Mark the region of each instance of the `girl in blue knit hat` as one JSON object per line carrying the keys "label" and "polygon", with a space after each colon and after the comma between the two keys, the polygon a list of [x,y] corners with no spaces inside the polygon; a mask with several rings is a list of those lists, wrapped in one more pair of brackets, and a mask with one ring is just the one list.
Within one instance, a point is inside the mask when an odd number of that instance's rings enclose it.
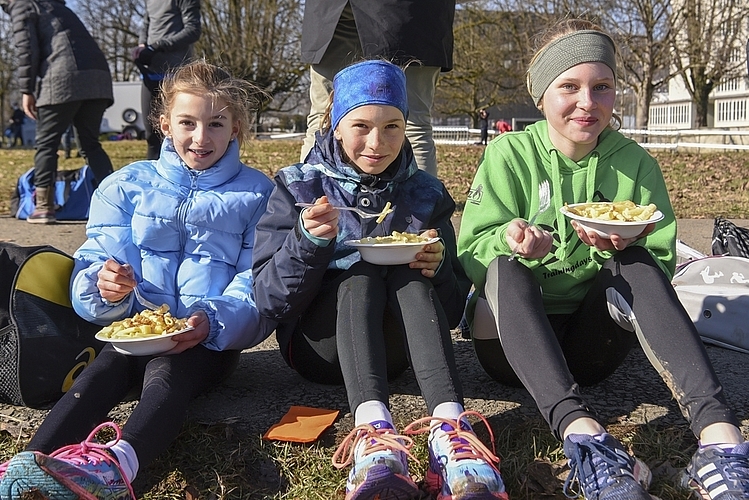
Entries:
{"label": "girl in blue knit hat", "polygon": [[[456,205],[440,180],[418,169],[404,131],[408,112],[404,72],[398,66],[376,59],[349,66],[335,76],[328,115],[305,162],[282,169],[275,178],[276,186],[257,228],[253,269],[257,304],[261,314],[280,322],[276,332],[281,351],[289,366],[311,381],[328,384],[344,383],[356,425],[332,458],[338,468],[352,465],[346,487],[346,499],[411,499],[421,494],[408,473],[407,459],[412,441],[408,434],[429,433],[430,467],[425,481],[434,494],[443,499],[507,499],[494,455],[474,435],[465,413],[449,330],[459,323],[469,284],[456,256],[455,233],[450,219]],[[389,235],[393,231],[427,234],[440,240],[425,245],[410,264],[382,266],[363,261],[358,251],[344,242],[365,237]],[[402,373],[411,364],[431,416],[412,423],[398,435],[388,407],[388,379]],[[355,207],[375,215],[387,207],[393,208],[382,220],[361,218],[356,214],[335,207]],[[295,206],[299,202],[315,204],[304,210]]]}

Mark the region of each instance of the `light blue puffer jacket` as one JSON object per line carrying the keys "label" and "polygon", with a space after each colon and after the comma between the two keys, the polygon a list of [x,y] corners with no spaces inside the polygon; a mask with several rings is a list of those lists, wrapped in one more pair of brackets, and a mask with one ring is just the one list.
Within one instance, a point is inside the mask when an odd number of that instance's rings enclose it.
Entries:
{"label": "light blue puffer jacket", "polygon": [[252,262],[255,227],[266,206],[273,184],[264,174],[240,163],[238,145],[233,140],[226,153],[214,166],[201,172],[189,169],[176,153],[170,140],[165,138],[159,160],[135,162],[109,175],[94,192],[87,229],[88,240],[74,253],[75,265],[71,282],[71,297],[75,311],[88,321],[104,325],[129,316],[143,309],[131,294],[118,304],[104,301],[96,285],[97,274],[108,257],[93,238],[102,243],[111,256],[132,266],[142,294],[156,304],[166,303],[175,317],[186,317],[198,309],[204,310],[210,319],[210,332],[203,344],[212,350],[245,349],[262,341],[276,328],[274,323],[259,317],[252,291]]}

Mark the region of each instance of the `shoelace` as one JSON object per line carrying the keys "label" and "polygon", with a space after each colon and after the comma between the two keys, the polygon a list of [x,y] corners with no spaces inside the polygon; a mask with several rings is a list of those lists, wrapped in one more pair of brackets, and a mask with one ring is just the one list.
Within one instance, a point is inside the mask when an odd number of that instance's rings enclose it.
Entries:
{"label": "shoelace", "polygon": [[[82,443],[65,446],[49,454],[50,457],[68,462],[74,465],[79,466],[90,464],[97,465],[102,462],[106,464],[115,464],[133,499],[136,498],[132,487],[120,465],[106,450],[121,439],[121,431],[119,427],[112,422],[104,422],[94,429]],[[116,434],[115,440],[109,445],[96,442],[95,437],[98,432],[107,427],[113,429]]]}
{"label": "shoelace", "polygon": [[418,463],[418,460],[411,454],[410,450],[413,445],[413,441],[410,437],[396,434],[392,429],[377,429],[369,423],[356,426],[344,439],[335,452],[332,457],[332,465],[339,469],[346,467],[353,462],[355,451],[360,441],[364,439],[366,443],[363,453],[363,457],[379,451],[392,451],[405,453],[409,457]]}
{"label": "shoelace", "polygon": [[[577,498],[582,494],[571,489],[572,482],[576,479],[584,492],[604,486],[598,483],[598,478],[606,478],[606,484],[612,483],[611,476],[621,475],[622,470],[628,470],[629,464],[626,459],[613,452],[605,445],[595,440],[577,443],[575,456],[570,458],[570,472],[563,486],[563,493],[569,498]],[[584,462],[583,453],[580,452],[580,448],[586,448],[590,456],[590,461],[594,468],[595,474],[580,473],[581,466]]]}
{"label": "shoelace", "polygon": [[739,454],[724,450],[718,455],[722,458],[719,459],[717,469],[724,472],[728,479],[732,480],[741,487],[744,493],[749,493],[749,457],[745,454]]}
{"label": "shoelace", "polygon": [[[408,435],[415,435],[430,432],[435,425],[448,424],[453,430],[445,431],[448,436],[451,456],[456,460],[471,459],[479,459],[485,461],[499,472],[495,464],[499,464],[500,460],[496,455],[493,432],[490,425],[483,415],[475,411],[464,411],[454,420],[431,416],[418,419],[407,426],[403,432]],[[473,416],[479,418],[487,428],[492,445],[492,450],[488,449],[474,433],[473,431],[465,430],[460,426],[460,421],[469,416]]]}

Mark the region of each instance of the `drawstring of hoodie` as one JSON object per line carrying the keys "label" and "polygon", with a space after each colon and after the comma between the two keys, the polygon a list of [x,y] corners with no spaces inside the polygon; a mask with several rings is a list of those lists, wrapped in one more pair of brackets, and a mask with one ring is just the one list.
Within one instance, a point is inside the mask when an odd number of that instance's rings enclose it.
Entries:
{"label": "drawstring of hoodie", "polygon": [[[559,239],[559,247],[555,255],[561,260],[568,258],[567,251],[568,245],[567,230],[568,220],[559,209],[564,206],[564,201],[562,191],[559,152],[555,149],[550,149],[552,191],[553,207],[555,207],[556,216]],[[595,190],[596,174],[599,158],[598,152],[593,152],[586,168],[586,194],[584,200],[576,200],[573,202],[591,202]]]}

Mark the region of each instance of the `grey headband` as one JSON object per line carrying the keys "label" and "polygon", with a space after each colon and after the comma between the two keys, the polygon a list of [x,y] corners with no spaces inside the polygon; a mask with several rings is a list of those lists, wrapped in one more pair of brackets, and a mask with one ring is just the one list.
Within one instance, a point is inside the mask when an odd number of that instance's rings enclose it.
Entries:
{"label": "grey headband", "polygon": [[614,42],[608,35],[596,30],[581,30],[560,37],[548,44],[535,58],[529,68],[527,75],[527,88],[536,105],[540,103],[542,96],[552,82],[561,74],[576,65],[588,62],[602,62],[611,68],[616,79],[616,51]]}

